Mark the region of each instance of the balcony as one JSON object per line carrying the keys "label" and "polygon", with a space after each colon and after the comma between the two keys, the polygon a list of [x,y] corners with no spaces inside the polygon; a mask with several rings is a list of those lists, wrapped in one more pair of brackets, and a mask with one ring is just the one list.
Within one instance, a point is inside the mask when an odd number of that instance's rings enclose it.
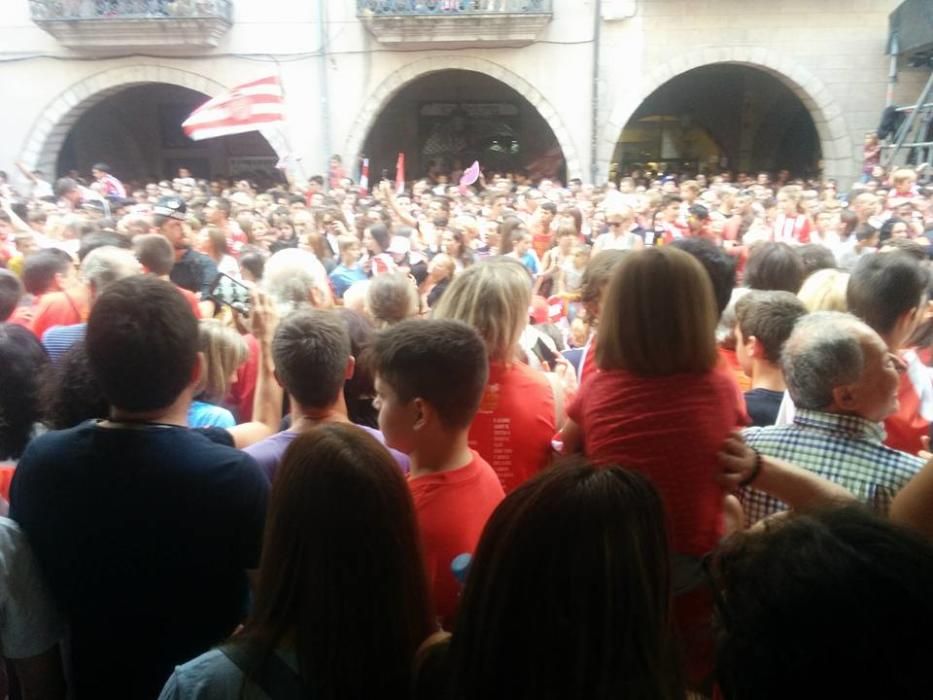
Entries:
{"label": "balcony", "polygon": [[357,15],[370,32],[383,44],[394,48],[417,49],[437,49],[479,47],[487,48],[520,47],[532,44],[552,18],[552,0],[358,0]]}
{"label": "balcony", "polygon": [[32,20],[66,47],[79,50],[139,50],[171,48],[210,48],[216,46],[220,38],[232,25],[232,0],[29,0]]}

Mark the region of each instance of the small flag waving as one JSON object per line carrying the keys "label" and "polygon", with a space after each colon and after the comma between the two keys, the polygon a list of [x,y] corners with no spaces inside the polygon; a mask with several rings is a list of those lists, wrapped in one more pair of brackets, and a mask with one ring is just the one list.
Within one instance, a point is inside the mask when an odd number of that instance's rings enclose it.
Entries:
{"label": "small flag waving", "polygon": [[360,179],[359,183],[361,196],[368,195],[369,185],[369,159],[365,157],[362,161]]}
{"label": "small flag waving", "polygon": [[282,88],[278,77],[270,76],[234,87],[228,92],[210,100],[198,108],[183,122],[182,127],[186,135],[194,141],[257,130],[272,123],[284,121],[284,101]]}
{"label": "small flag waving", "polygon": [[405,154],[401,151],[398,155],[396,171],[396,193],[401,196],[405,190]]}
{"label": "small flag waving", "polygon": [[467,170],[465,170],[460,180],[460,185],[466,187],[474,184],[480,178],[480,168],[478,160],[473,163]]}
{"label": "small flag waving", "polygon": [[480,176],[480,167],[478,161],[474,161],[474,163],[468,168],[464,172],[459,181],[459,190],[462,195],[466,195],[468,191],[468,187],[476,182]]}

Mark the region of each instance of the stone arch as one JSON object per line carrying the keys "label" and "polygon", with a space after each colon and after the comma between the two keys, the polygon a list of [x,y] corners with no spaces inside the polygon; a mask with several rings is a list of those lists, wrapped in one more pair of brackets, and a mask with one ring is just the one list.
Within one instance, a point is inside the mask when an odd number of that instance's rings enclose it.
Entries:
{"label": "stone arch", "polygon": [[635,80],[637,88],[623,93],[615,102],[599,142],[598,171],[601,178],[608,177],[613,151],[623,129],[640,105],[662,85],[690,70],[714,64],[735,64],[757,69],[769,74],[781,81],[798,97],[810,113],[820,139],[825,176],[845,181],[851,180],[857,172],[851,135],[842,110],[825,84],[810,71],[778,52],[760,47],[739,46],[695,49],[674,58]]}
{"label": "stone arch", "polygon": [[505,84],[523,96],[549,124],[561,148],[566,164],[568,178],[582,177],[582,166],[573,139],[556,110],[542,94],[524,78],[497,63],[481,58],[454,55],[431,57],[412,62],[395,71],[367,96],[363,108],[349,132],[344,151],[354,164],[359,160],[365,140],[383,110],[400,90],[411,82],[428,74],[446,70],[465,70],[484,74]]}
{"label": "stone arch", "polygon": [[[200,92],[210,97],[216,96],[228,89],[225,85],[195,72],[154,64],[139,64],[106,69],[90,76],[74,84],[54,98],[42,111],[41,116],[31,129],[21,155],[22,162],[30,169],[39,169],[51,175],[55,173],[57,158],[69,131],[88,109],[110,96],[126,88],[147,83],[170,84]],[[280,158],[288,152],[284,135],[276,128],[261,131]]]}

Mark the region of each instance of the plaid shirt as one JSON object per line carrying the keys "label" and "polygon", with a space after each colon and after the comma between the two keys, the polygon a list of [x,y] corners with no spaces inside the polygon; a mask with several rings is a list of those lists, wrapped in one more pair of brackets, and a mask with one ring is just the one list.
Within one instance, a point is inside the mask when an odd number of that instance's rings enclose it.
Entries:
{"label": "plaid shirt", "polygon": [[[925,462],[921,458],[884,446],[885,432],[883,426],[859,417],[802,409],[798,409],[792,425],[747,428],[742,432],[747,443],[765,455],[790,462],[844,487],[878,513],[886,514],[894,496],[920,469]],[[746,523],[752,524],[774,513],[787,509],[786,504],[756,489],[748,487],[741,490],[739,496],[745,511]]]}

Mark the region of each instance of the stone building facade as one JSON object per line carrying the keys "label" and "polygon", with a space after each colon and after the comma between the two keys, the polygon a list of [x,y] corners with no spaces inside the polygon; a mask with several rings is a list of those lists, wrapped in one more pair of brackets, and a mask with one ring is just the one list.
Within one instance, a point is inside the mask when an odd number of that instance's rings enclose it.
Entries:
{"label": "stone building facade", "polygon": [[[302,175],[323,172],[330,154],[340,154],[352,173],[381,128],[398,128],[399,138],[422,140],[396,149],[421,148],[425,137],[405,132],[406,111],[397,108],[394,126],[385,124],[400,95],[435,76],[409,99],[425,125],[457,101],[487,110],[492,123],[513,118],[498,116],[515,95],[514,122],[528,125],[527,110],[532,108],[548,126],[562,158],[564,176],[603,180],[616,170],[623,133],[654,93],[672,84],[695,103],[741,105],[731,116],[746,134],[724,150],[722,165],[751,169],[752,140],[766,138],[769,115],[782,127],[777,106],[756,97],[756,82],[775,84],[793,97],[813,128],[823,175],[848,183],[859,171],[863,133],[876,127],[889,90],[888,17],[898,0],[583,0],[325,0],[113,0],[7,0],[0,21],[0,126],[0,168],[11,172],[16,161],[51,174],[61,170],[66,149],[72,165],[86,172],[95,156],[86,147],[91,137],[128,144],[119,153],[145,162],[140,167],[154,173],[191,156],[221,173],[235,157],[250,160],[250,148],[235,154],[216,144],[178,151],[157,125],[175,117],[157,105],[133,112],[125,95],[158,94],[159,86],[177,86],[207,99],[238,83],[277,72],[285,88],[289,121],[285,127],[263,132],[270,147],[265,157],[289,155]],[[929,75],[929,67],[913,68],[902,58],[892,99],[901,104],[914,102]],[[743,70],[744,91],[723,98],[734,73],[695,71],[712,67]],[[711,113],[703,126],[705,141],[722,143],[720,118]],[[688,115],[660,115],[681,134],[693,125]],[[502,85],[502,95],[483,99],[490,80]],[[382,139],[384,150],[393,147],[391,134]],[[483,75],[472,88],[468,76]],[[793,133],[770,150],[793,141]],[[677,153],[677,144],[658,147]],[[645,124],[662,123],[650,115]]]}

